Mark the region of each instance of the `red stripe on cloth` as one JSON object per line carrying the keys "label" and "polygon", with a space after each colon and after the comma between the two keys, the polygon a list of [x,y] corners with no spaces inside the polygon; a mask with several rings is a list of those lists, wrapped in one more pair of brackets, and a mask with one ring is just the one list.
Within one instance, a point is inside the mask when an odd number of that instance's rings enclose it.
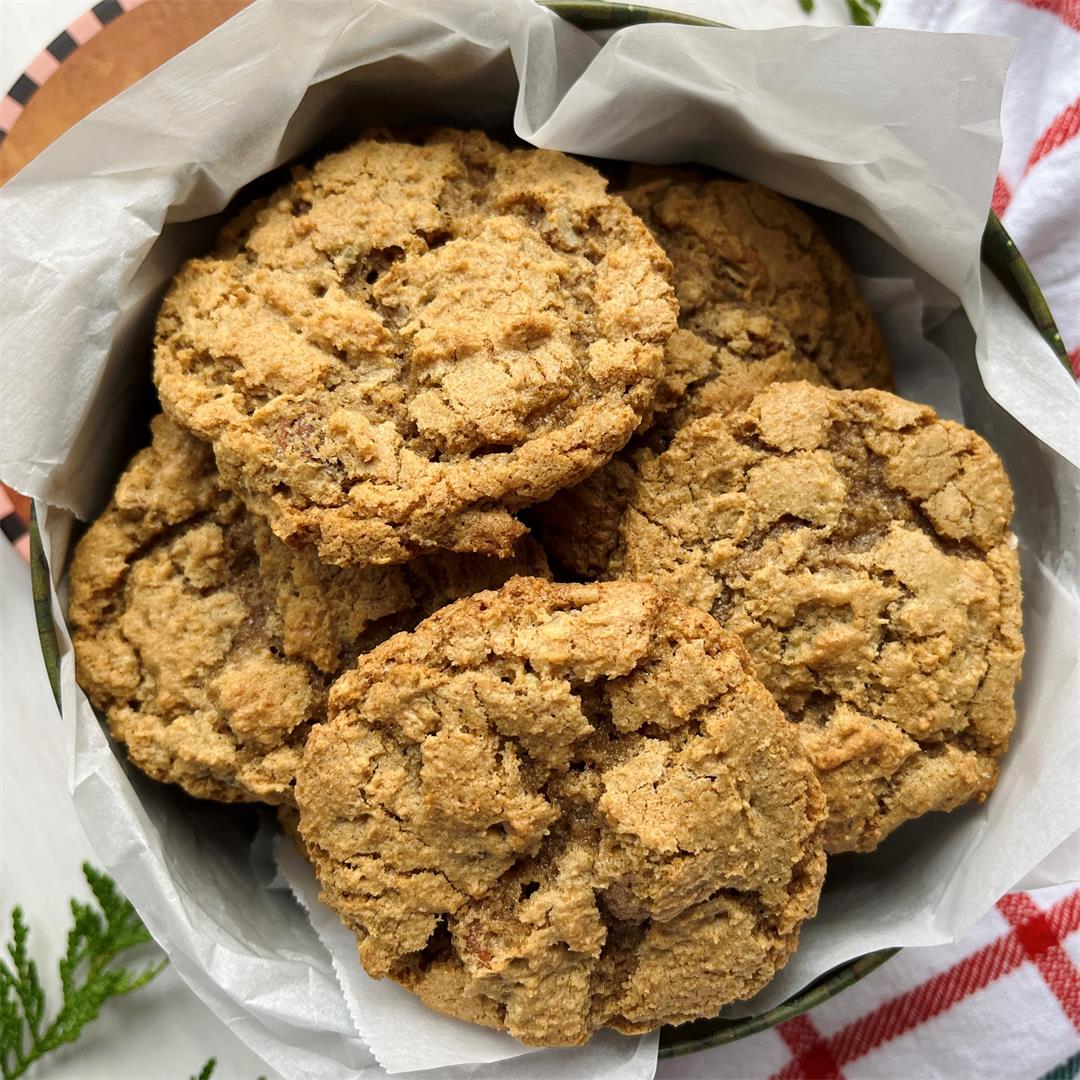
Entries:
{"label": "red stripe on cloth", "polygon": [[[1051,940],[1057,943],[1080,928],[1080,890],[1076,890],[1040,916],[1045,921],[1045,929],[1030,931],[1026,944],[1017,928],[920,985],[884,1003],[823,1041],[820,1052],[827,1052],[833,1065],[838,1069],[947,1010],[959,1002],[1034,958],[1026,946],[1034,948],[1048,929]],[[797,1057],[773,1076],[770,1080],[814,1080]],[[789,1023],[777,1028],[797,1056],[800,1052],[784,1031]],[[1055,947],[1071,962],[1058,943]],[[1061,961],[1054,961],[1056,975]]]}
{"label": "red stripe on cloth", "polygon": [[1025,171],[1030,171],[1038,162],[1052,151],[1080,133],[1080,96],[1055,118],[1035,143],[1028,160]]}
{"label": "red stripe on cloth", "polygon": [[[1014,928],[1016,935],[1075,1029],[1080,1033],[1080,973],[1069,955],[1062,947],[1062,942],[1069,932],[1067,919],[1062,926],[1054,926],[1049,919],[1025,893],[1005,895],[996,906]],[[1080,900],[1080,894],[1073,894],[1075,899]],[[1080,901],[1075,905],[1080,914]]]}
{"label": "red stripe on cloth", "polygon": [[1003,216],[1011,200],[1012,192],[1000,174],[996,178],[992,196],[991,205],[992,210],[999,218]]}
{"label": "red stripe on cloth", "polygon": [[833,1053],[843,1065],[861,1056],[947,1010],[957,1003],[1023,964],[1027,955],[1014,934],[1009,934],[972,954],[952,967],[940,973],[921,985],[884,1003],[861,1019],[852,1023],[833,1036]]}
{"label": "red stripe on cloth", "polygon": [[1016,0],[1021,4],[1036,10],[1043,11],[1055,15],[1073,29],[1080,32],[1080,0]]}
{"label": "red stripe on cloth", "polygon": [[1080,929],[1080,889],[1073,892],[1045,913],[1052,929],[1062,939]]}
{"label": "red stripe on cloth", "polygon": [[1080,379],[1080,346],[1067,355],[1069,359],[1072,372],[1075,378]]}
{"label": "red stripe on cloth", "polygon": [[806,1080],[800,1063],[798,1058],[793,1058],[789,1063],[770,1077],[770,1080]]}
{"label": "red stripe on cloth", "polygon": [[807,1016],[803,1015],[779,1025],[777,1031],[794,1054],[794,1059],[779,1076],[784,1076],[785,1080],[844,1080],[839,1068],[826,1042]]}

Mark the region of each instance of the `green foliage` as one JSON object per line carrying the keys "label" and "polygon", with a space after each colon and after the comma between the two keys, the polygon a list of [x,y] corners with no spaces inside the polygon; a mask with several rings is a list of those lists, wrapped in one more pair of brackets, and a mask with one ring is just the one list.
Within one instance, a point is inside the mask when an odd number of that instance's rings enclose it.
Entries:
{"label": "green foliage", "polygon": [[[853,24],[863,26],[872,26],[881,7],[881,0],[846,0],[847,5]],[[815,0],[798,0],[800,7],[805,14],[813,11]]]}
{"label": "green foliage", "polygon": [[847,0],[847,4],[853,24],[864,26],[872,26],[881,6],[881,0]]}
{"label": "green foliage", "polygon": [[[187,1080],[211,1080],[216,1069],[217,1062],[215,1058],[210,1058],[203,1066],[197,1076],[190,1076]],[[266,1080],[265,1076],[259,1076],[256,1080]]]}
{"label": "green foliage", "polygon": [[28,951],[29,930],[20,907],[13,909],[11,939],[6,947],[10,962],[0,956],[0,1071],[4,1080],[21,1076],[33,1062],[65,1043],[74,1042],[110,998],[134,992],[155,977],[166,966],[167,960],[135,970],[114,963],[121,953],[153,940],[129,902],[121,895],[111,878],[84,862],[83,872],[97,905],[71,900],[73,924],[68,934],[66,952],[58,964],[63,1000],[58,1013],[47,1023],[45,996],[35,963]]}

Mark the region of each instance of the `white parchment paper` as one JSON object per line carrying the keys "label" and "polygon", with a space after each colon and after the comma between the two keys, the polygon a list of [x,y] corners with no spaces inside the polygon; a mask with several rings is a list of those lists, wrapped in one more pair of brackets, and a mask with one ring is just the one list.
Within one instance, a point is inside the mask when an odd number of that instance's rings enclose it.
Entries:
{"label": "white parchment paper", "polygon": [[[370,979],[357,961],[356,939],[331,909],[319,902],[319,885],[312,868],[287,836],[279,835],[274,847],[282,875],[307,912],[318,935],[332,957],[345,1000],[358,1031],[378,1061],[390,1074],[399,1075],[430,1068],[436,1055],[439,1065],[451,1067],[441,1074],[448,1080],[461,1072],[453,1066],[496,1063],[494,1068],[469,1070],[467,1075],[494,1080],[529,1080],[557,1076],[603,1076],[607,1080],[650,1080],[655,1070],[658,1031],[637,1040],[609,1031],[598,1033],[585,1048],[552,1053],[530,1050],[509,1035],[431,1013],[416,997],[395,983]],[[402,1031],[413,1031],[413,1038],[400,1038]],[[426,1034],[422,1041],[415,1037],[416,1031]]]}
{"label": "white parchment paper", "polygon": [[[532,143],[599,157],[706,162],[845,216],[831,224],[893,346],[899,390],[979,429],[1001,453],[1014,480],[1024,579],[1027,656],[1017,732],[997,790],[987,804],[905,825],[874,856],[833,859],[821,908],[790,965],[750,1008],[776,1002],[829,968],[871,948],[938,943],[959,936],[1008,888],[1080,826],[1080,692],[1077,665],[1080,618],[1080,393],[1003,288],[980,267],[979,247],[999,151],[997,114],[1011,43],[978,37],[850,28],[737,31],[650,25],[592,38],[525,0],[258,0],[236,18],[80,123],[0,190],[0,340],[7,386],[0,404],[0,474],[37,500],[46,550],[58,584],[65,564],[73,513],[89,517],[103,506],[122,462],[130,415],[147,389],[152,322],[162,289],[182,259],[207,245],[230,198],[246,183],[319,144],[369,124],[417,121],[505,127]],[[380,1071],[354,1014],[357,1000],[334,972],[356,962],[354,949],[317,932],[275,868],[271,821],[186,799],[140,776],[109,743],[76,683],[58,597],[63,714],[72,752],[72,790],[86,830],[184,979],[270,1064],[291,1078],[373,1075]],[[370,1037],[385,1064],[398,1071],[453,1064],[454,1076],[649,1076],[655,1041],[640,1040],[635,1052],[547,1051],[494,1059],[483,1049],[465,1066],[460,1042],[438,1035],[437,1019],[387,1011]],[[408,1043],[408,1058],[395,1058],[395,1043]]]}

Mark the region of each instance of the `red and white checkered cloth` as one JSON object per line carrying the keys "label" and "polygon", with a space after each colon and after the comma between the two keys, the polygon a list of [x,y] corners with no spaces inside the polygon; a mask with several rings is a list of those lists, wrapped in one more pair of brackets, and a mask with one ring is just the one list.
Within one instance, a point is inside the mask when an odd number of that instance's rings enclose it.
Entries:
{"label": "red and white checkered cloth", "polygon": [[857,985],[799,1018],[724,1048],[664,1064],[664,1080],[765,1080],[825,1080],[829,1078],[903,1080],[910,1078],[1068,1080],[1080,1075],[1080,887],[1067,886],[1005,896],[960,944],[904,950]]}
{"label": "red and white checkered cloth", "polygon": [[980,33],[1018,38],[1017,50],[1008,75],[1002,110],[1003,149],[992,205],[1033,270],[1061,332],[1074,374],[1080,377],[1080,0],[886,0],[878,25],[948,32]]}

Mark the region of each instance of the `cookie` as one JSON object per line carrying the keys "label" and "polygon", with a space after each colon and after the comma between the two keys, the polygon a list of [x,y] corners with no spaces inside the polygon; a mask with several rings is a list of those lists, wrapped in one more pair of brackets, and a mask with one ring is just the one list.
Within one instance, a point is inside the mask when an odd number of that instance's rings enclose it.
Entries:
{"label": "cookie", "polygon": [[999,459],[979,436],[921,406],[880,391],[839,391],[792,382],[767,389],[743,412],[699,419],[682,428],[663,454],[641,456],[608,570],[612,576],[647,580],[710,612],[746,645],[756,672],[791,720],[820,776],[830,808],[825,847],[831,852],[873,850],[897,825],[932,810],[949,810],[991,792],[1015,721],[1013,696],[1023,654],[1018,556],[1009,525],[1013,507],[1010,484]]}
{"label": "cookie", "polygon": [[874,318],[856,290],[851,271],[812,220],[785,197],[752,182],[677,178],[653,180],[622,192],[628,203],[643,219],[673,263],[680,326],[720,349],[727,347],[729,333],[724,324],[729,306],[772,315],[790,334],[797,356],[814,364],[831,386],[850,389],[890,387],[892,367]]}
{"label": "cookie", "polygon": [[740,643],[708,617],[650,586],[629,582],[564,586],[524,577],[453,604],[364,656],[331,689],[329,719],[310,737],[296,784],[302,836],[322,884],[322,897],[357,935],[360,957],[369,974],[399,980],[437,1010],[508,1031],[530,1045],[576,1045],[602,1026],[633,1033],[714,1014],[728,1001],[749,996],[766,983],[795,948],[801,922],[815,912],[824,871],[821,837],[825,802],[793,729],[755,678]]}
{"label": "cookie", "polygon": [[636,461],[642,450],[662,451],[681,427],[702,416],[725,414],[747,406],[760,391],[777,382],[804,380],[820,385],[825,379],[815,364],[797,355],[789,334],[773,317],[732,304],[712,312],[714,323],[723,330],[725,344],[712,344],[682,327],[671,336],[666,353],[667,366],[657,407],[646,430],[640,430],[629,444],[607,464],[580,483],[558,493],[529,511],[526,517],[548,554],[572,575],[589,581],[604,577],[618,538],[618,529],[636,469]]}
{"label": "cookie", "polygon": [[556,577],[585,581],[603,580],[608,577],[609,566],[619,544],[620,528],[636,478],[636,452],[619,453],[608,464],[574,487],[561,491],[529,511],[525,518],[551,561]]}
{"label": "cookie", "polygon": [[601,578],[614,545],[635,452],[643,446],[661,451],[682,426],[698,417],[745,408],[758,392],[777,382],[803,381],[846,388],[889,387],[892,367],[872,314],[856,291],[850,271],[811,220],[784,197],[752,183],[701,179],[684,172],[635,185],[624,193],[631,206],[641,214],[672,262],[679,308],[679,327],[667,344],[664,373],[653,408],[634,440],[612,463],[534,509],[530,519],[547,551],[576,577]]}
{"label": "cookie", "polygon": [[195,797],[290,804],[295,774],[309,730],[324,718],[328,685],[355,657],[402,629],[409,628],[442,604],[478,589],[496,586],[515,573],[546,573],[542,552],[525,537],[518,556],[507,560],[461,555],[429,556],[403,567],[334,568],[320,564],[311,549],[289,549],[220,482],[210,448],[161,415],[152,422],[153,443],[134,458],[118,483],[112,502],[81,540],[72,563],[69,614],[79,682],[135,765],[153,778],[177,784]]}
{"label": "cookie", "polygon": [[443,131],[406,142],[375,135],[327,157],[227,228],[214,254],[186,263],[163,302],[157,325],[155,375],[165,410],[212,443],[223,478],[285,540],[314,544],[324,561],[340,565],[400,562],[436,549],[506,555],[525,529],[511,513],[587,476],[624,444],[651,406],[676,311],[668,260],[642,224],[594,169],[554,151],[508,150],[479,133]]}

